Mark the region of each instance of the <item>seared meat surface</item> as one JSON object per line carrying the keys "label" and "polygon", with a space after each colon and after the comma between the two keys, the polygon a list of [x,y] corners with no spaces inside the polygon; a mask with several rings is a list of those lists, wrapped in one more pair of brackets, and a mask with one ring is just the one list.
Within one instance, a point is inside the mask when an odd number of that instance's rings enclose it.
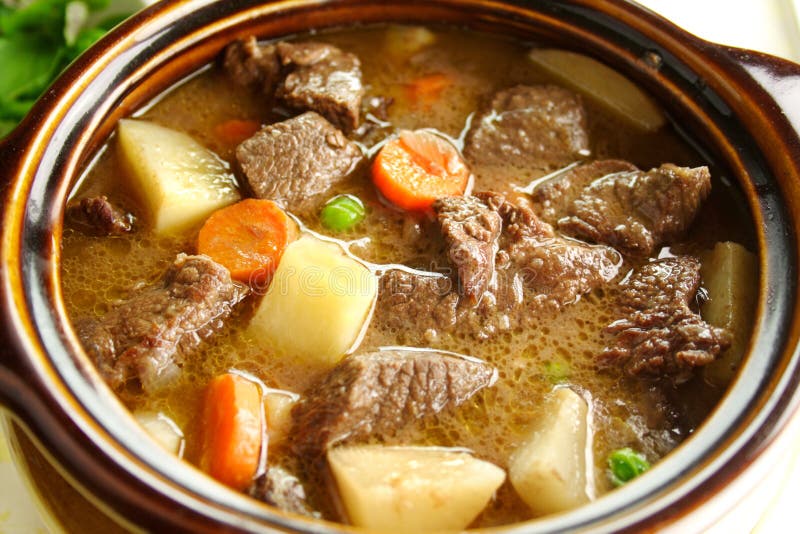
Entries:
{"label": "seared meat surface", "polygon": [[589,151],[586,114],[580,98],[574,93],[560,87],[551,85],[525,86],[519,85],[496,93],[490,102],[473,121],[472,126],[467,135],[464,153],[470,163],[483,166],[512,166],[538,169],[556,169],[579,159]]}
{"label": "seared meat surface", "polygon": [[502,223],[499,215],[474,197],[446,197],[436,201],[433,206],[440,228],[448,247],[448,258],[457,271],[459,283],[459,292],[474,304],[478,302],[485,291],[489,289],[495,274],[495,260]]}
{"label": "seared meat surface", "polygon": [[236,157],[252,191],[256,197],[270,199],[277,202],[290,211],[301,212],[319,203],[317,196],[330,190],[332,186],[344,179],[362,160],[362,153],[358,146],[349,140],[335,127],[316,112],[307,112],[297,117],[266,126],[236,149]]}
{"label": "seared meat surface", "polygon": [[568,207],[564,218],[558,219],[558,229],[567,234],[582,239],[611,246],[625,254],[639,256],[653,255],[659,245],[679,236],[688,228],[711,189],[710,175],[707,167],[688,168],[665,164],[648,172],[638,171],[620,172],[602,177],[592,182]]}
{"label": "seared meat surface", "polygon": [[262,92],[270,98],[274,93],[275,89],[281,78],[281,65],[274,45],[259,45],[253,35],[244,39],[240,39],[227,46],[223,55],[223,66],[230,77],[236,84],[248,87],[256,91]]}
{"label": "seared meat surface", "polygon": [[496,379],[496,370],[482,361],[430,351],[387,350],[379,352],[350,356],[344,360],[293,409],[295,439],[292,445],[299,454],[315,457],[324,452],[327,447],[336,443],[392,435],[411,421],[438,413],[443,410],[457,407],[481,389],[493,384]]}
{"label": "seared meat surface", "polygon": [[622,284],[621,305],[624,317],[607,326],[607,331],[614,336],[614,342],[601,356],[605,362],[622,364],[629,375],[672,380],[676,384],[690,379],[694,367],[705,365],[713,361],[718,354],[730,345],[730,334],[726,330],[711,326],[690,308],[700,284],[700,261],[688,255],[654,261],[637,269],[626,282]]}
{"label": "seared meat surface", "polygon": [[106,196],[96,196],[82,199],[68,207],[68,214],[81,228],[91,235],[102,235],[106,236],[127,234],[132,231],[135,218],[132,214],[128,213],[111,203]]}
{"label": "seared meat surface", "polygon": [[84,348],[113,388],[120,389],[130,380],[137,380],[146,391],[155,391],[177,377],[182,362],[208,337],[220,328],[232,309],[247,293],[244,287],[232,281],[228,270],[205,256],[190,256],[181,253],[157,284],[137,291],[128,299],[98,320],[85,322],[77,328]]}
{"label": "seared meat surface", "polygon": [[298,478],[282,467],[278,466],[269,466],[265,472],[254,480],[247,493],[254,498],[288,512],[311,517],[319,517],[318,513],[313,511],[308,503],[305,488]]}

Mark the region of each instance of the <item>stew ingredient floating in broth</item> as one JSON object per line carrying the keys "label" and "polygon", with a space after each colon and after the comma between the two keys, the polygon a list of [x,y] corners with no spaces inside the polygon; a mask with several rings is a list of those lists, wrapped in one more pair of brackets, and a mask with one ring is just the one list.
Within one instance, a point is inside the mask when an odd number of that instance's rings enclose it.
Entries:
{"label": "stew ingredient floating in broth", "polygon": [[747,346],[757,279],[752,228],[739,193],[716,165],[695,153],[645,93],[616,73],[606,85],[608,67],[579,56],[460,30],[392,26],[340,30],[290,41],[260,44],[253,37],[229,44],[217,65],[183,82],[134,119],[125,119],[73,194],[65,224],[62,267],[64,300],[85,349],[111,387],[165,449],[203,469],[222,483],[290,513],[373,528],[413,532],[510,524],[579,507],[630,481],[675,448],[701,424],[733,377]]}

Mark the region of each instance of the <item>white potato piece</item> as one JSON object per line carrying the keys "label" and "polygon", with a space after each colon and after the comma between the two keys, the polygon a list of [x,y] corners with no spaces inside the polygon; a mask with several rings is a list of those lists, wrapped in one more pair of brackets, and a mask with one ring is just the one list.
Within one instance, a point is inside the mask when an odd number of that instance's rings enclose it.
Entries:
{"label": "white potato piece", "polygon": [[155,231],[160,234],[175,234],[201,222],[216,210],[240,200],[235,178],[231,172],[227,163],[188,135],[147,121],[131,119],[119,120],[117,131],[123,159],[133,181],[134,188],[146,206]]}
{"label": "white potato piece", "polygon": [[588,404],[582,397],[568,388],[559,388],[554,392],[543,417],[531,429],[527,438],[513,454],[509,463],[509,479],[519,495],[538,516],[572,509],[589,501],[591,492],[591,461],[587,470],[587,454],[591,452],[591,441],[588,435]]}
{"label": "white potato piece", "polygon": [[288,391],[272,389],[266,389],[264,396],[264,402],[267,425],[268,442],[270,447],[276,445],[284,441],[290,431],[292,423],[291,411],[296,402],[299,400],[299,395]]}
{"label": "white potato piece", "polygon": [[385,49],[388,54],[398,59],[407,59],[431,45],[436,41],[436,35],[430,30],[421,26],[413,26],[393,25],[386,29],[385,38]]}
{"label": "white potato piece", "polygon": [[570,51],[554,49],[532,49],[528,57],[538,66],[552,76],[560,83],[579,92],[584,96],[596,102],[619,117],[646,131],[656,131],[665,124],[664,114],[648,95],[627,78],[593,58]]}
{"label": "white potato piece", "polygon": [[304,236],[286,248],[266,294],[262,300],[248,327],[249,334],[260,342],[268,344],[279,353],[305,362],[333,366],[348,352],[361,335],[376,299],[378,286],[377,277],[365,266],[345,254],[339,246],[310,236]]}
{"label": "white potato piece", "polygon": [[477,459],[462,450],[431,447],[391,447],[375,445],[337,447],[329,451],[327,457],[339,491],[339,495],[352,523],[357,526],[369,528],[379,532],[410,532],[460,530],[468,526],[484,508],[505,479],[504,470],[488,462]]}
{"label": "white potato piece", "polygon": [[163,448],[179,457],[183,456],[185,445],[184,435],[180,428],[171,418],[160,412],[135,412],[134,417],[147,433]]}
{"label": "white potato piece", "polygon": [[727,329],[732,335],[732,345],[713,362],[704,368],[704,378],[713,384],[722,387],[728,384],[735,374],[747,349],[753,326],[755,309],[758,293],[758,267],[756,257],[739,244],[731,242],[716,243],[714,249],[701,255],[701,276],[709,298],[701,307],[701,315],[709,324]]}

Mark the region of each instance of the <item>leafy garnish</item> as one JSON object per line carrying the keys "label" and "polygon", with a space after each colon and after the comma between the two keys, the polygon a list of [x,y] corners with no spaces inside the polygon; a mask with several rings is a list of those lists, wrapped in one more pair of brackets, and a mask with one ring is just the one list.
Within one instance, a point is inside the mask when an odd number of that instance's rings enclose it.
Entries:
{"label": "leafy garnish", "polygon": [[60,73],[77,57],[104,35],[106,31],[131,14],[129,13],[108,13],[110,0],[2,0],[0,7],[0,98],[0,139],[8,134],[24,117],[37,99]]}

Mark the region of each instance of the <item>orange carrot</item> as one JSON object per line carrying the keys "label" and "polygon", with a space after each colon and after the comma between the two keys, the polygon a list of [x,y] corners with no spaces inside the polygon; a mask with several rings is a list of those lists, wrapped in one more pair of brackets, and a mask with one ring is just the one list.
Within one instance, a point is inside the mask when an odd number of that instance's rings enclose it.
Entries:
{"label": "orange carrot", "polygon": [[231,145],[237,145],[252,136],[260,129],[260,125],[259,121],[251,120],[231,119],[216,125],[214,131],[216,137],[226,144]]}
{"label": "orange carrot", "polygon": [[457,150],[452,144],[440,137],[427,131],[402,131],[398,138],[391,140],[382,147],[375,159],[372,169],[373,182],[385,198],[394,204],[406,210],[420,211],[428,209],[437,198],[448,196],[458,196],[464,193],[469,183],[470,172]]}
{"label": "orange carrot", "polygon": [[232,278],[245,282],[263,282],[265,277],[271,277],[288,243],[296,237],[297,230],[294,223],[279,206],[270,200],[246,199],[240,202],[214,212],[207,220],[200,231],[198,239],[198,252],[207,255],[230,270]]}
{"label": "orange carrot", "polygon": [[417,78],[413,80],[406,85],[406,93],[410,101],[427,105],[433,105],[438,99],[443,91],[454,83],[453,78],[443,73],[434,73]]}
{"label": "orange carrot", "polygon": [[262,423],[262,402],[260,390],[256,384],[237,374],[227,373],[212,380],[207,387],[204,402],[202,425],[202,445],[200,461],[200,468],[222,483],[241,492],[249,486],[258,468],[263,438]]}

